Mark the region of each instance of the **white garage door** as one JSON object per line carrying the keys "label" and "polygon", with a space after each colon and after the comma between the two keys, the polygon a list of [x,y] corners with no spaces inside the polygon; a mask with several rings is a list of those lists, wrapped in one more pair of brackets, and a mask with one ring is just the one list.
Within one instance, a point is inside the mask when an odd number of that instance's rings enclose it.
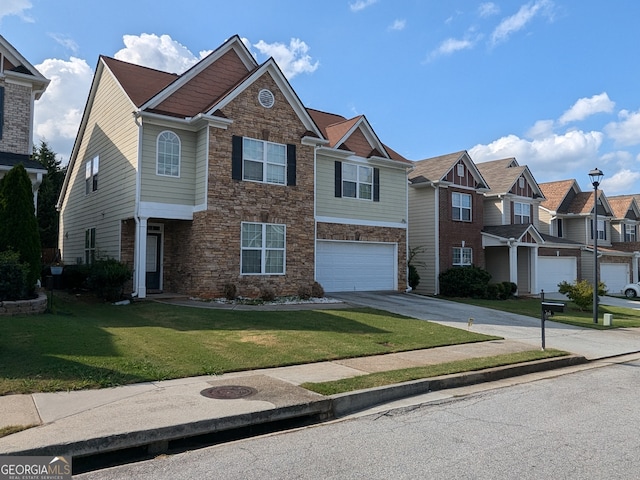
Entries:
{"label": "white garage door", "polygon": [[628,264],[614,264],[600,263],[600,280],[605,283],[607,290],[609,294],[621,294],[624,287],[627,283],[630,283],[629,266]]}
{"label": "white garage door", "polygon": [[359,242],[317,241],[316,268],[316,278],[326,292],[392,290],[397,290],[397,249],[396,244]]}
{"label": "white garage door", "polygon": [[558,283],[565,281],[572,284],[577,278],[577,259],[574,257],[538,257],[538,288],[546,293],[558,292]]}

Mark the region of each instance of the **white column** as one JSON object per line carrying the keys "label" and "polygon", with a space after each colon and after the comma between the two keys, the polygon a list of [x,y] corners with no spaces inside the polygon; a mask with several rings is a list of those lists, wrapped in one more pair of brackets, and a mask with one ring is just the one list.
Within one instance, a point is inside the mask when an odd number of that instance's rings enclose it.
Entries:
{"label": "white column", "polygon": [[148,217],[140,217],[137,227],[136,238],[138,243],[137,256],[135,263],[136,273],[136,280],[137,282],[136,289],[138,293],[138,298],[146,298],[146,263],[147,241],[147,225]]}
{"label": "white column", "polygon": [[634,252],[634,255],[632,263],[632,282],[636,284],[639,280],[638,275],[638,262],[640,259],[640,252]]}
{"label": "white column", "polygon": [[537,270],[538,272],[538,246],[530,248],[531,258],[531,273],[530,277],[531,285],[531,294],[539,294]]}
{"label": "white column", "polygon": [[518,265],[517,258],[517,244],[514,239],[510,239],[509,244],[508,242],[509,248],[509,264],[510,278],[510,282],[518,284],[518,273],[517,269]]}

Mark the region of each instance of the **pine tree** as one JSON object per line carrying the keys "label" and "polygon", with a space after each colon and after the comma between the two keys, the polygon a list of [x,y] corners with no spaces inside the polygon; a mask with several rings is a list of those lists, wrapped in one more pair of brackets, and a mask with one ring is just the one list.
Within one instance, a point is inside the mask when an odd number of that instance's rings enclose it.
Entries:
{"label": "pine tree", "polygon": [[33,155],[33,159],[37,161],[47,169],[47,173],[43,178],[38,194],[38,205],[37,214],[41,243],[42,248],[54,248],[58,247],[59,218],[59,213],[56,208],[56,204],[64,181],[65,169],[61,168],[61,162],[56,159],[56,155],[49,147],[47,143],[43,140],[38,148],[34,147]]}
{"label": "pine tree", "polygon": [[29,264],[28,286],[33,290],[40,276],[41,260],[40,240],[33,198],[32,185],[26,170],[22,164],[18,164],[9,171],[0,181],[0,251],[11,250],[19,253],[21,261]]}

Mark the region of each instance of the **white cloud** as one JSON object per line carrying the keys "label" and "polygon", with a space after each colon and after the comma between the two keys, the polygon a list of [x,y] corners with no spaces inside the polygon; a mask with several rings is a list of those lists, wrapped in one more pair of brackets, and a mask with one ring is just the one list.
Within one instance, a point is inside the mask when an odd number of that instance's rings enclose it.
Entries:
{"label": "white cloud", "polygon": [[549,0],[537,0],[522,6],[517,13],[502,20],[492,33],[491,40],[492,46],[507,40],[510,35],[522,29],[539,14],[549,13],[554,3]]}
{"label": "white cloud", "polygon": [[589,98],[581,98],[569,109],[560,117],[559,122],[562,125],[574,121],[580,121],[592,115],[599,113],[611,113],[616,103],[610,100],[607,93],[603,92],[602,94],[596,95]]}
{"label": "white cloud", "polygon": [[406,20],[402,19],[396,19],[389,27],[388,29],[391,30],[400,31],[404,29],[406,25]]}
{"label": "white cloud", "polygon": [[376,3],[378,1],[376,0],[358,0],[354,2],[349,4],[349,6],[352,12],[358,12]]}
{"label": "white cloud", "polygon": [[487,145],[476,145],[468,151],[476,163],[504,158],[515,157],[521,165],[528,165],[531,170],[539,181],[547,181],[549,175],[553,175],[554,180],[575,168],[587,170],[591,169],[591,164],[598,159],[598,150],[602,143],[604,135],[598,131],[585,132],[577,130],[573,130],[562,135],[552,134],[532,140],[524,139],[512,134],[496,140]]}
{"label": "white cloud", "polygon": [[123,35],[123,41],[126,47],[117,52],[114,56],[117,59],[135,64],[168,72],[181,74],[188,69],[204,57],[195,57],[185,46],[174,40],[168,35],[159,35],[142,33],[140,36],[132,35]]}
{"label": "white cloud", "polygon": [[428,55],[428,60],[432,60],[439,57],[451,55],[456,52],[467,49],[472,49],[475,45],[475,41],[467,39],[458,39],[450,38],[445,40],[434,50]]}
{"label": "white cloud", "polygon": [[637,184],[640,180],[640,172],[635,172],[628,169],[622,169],[610,177],[605,176],[601,183],[602,190],[605,191],[608,196],[623,194],[630,191],[635,191]]}
{"label": "white cloud", "polygon": [[607,134],[612,138],[613,138],[617,145],[630,146],[640,144],[640,110],[635,112],[630,112],[627,110],[621,110],[618,115],[620,122],[612,122],[606,125],[604,129]]}
{"label": "white cloud", "polygon": [[24,21],[32,23],[33,19],[26,14],[25,11],[31,9],[32,5],[30,0],[3,0],[0,4],[0,19],[6,16],[16,15]]}
{"label": "white cloud", "polygon": [[79,46],[74,40],[67,36],[62,34],[57,34],[53,33],[48,35],[59,44],[65,48],[72,52],[72,54],[76,54],[79,50]]}
{"label": "white cloud", "polygon": [[35,104],[34,124],[36,145],[43,138],[64,163],[68,161],[80,122],[92,79],[94,73],[84,59],[72,57],[68,61],[56,59],[48,59],[35,67],[47,78],[51,80],[47,89],[40,99]]}
{"label": "white cloud", "polygon": [[487,2],[481,4],[478,9],[479,16],[484,18],[490,16],[497,15],[500,11],[499,7],[493,2]]}
{"label": "white cloud", "polygon": [[288,79],[290,79],[301,73],[312,73],[320,66],[318,61],[313,62],[311,56],[308,55],[309,48],[305,42],[293,37],[288,45],[276,42],[276,43],[269,44],[261,40],[254,45],[262,54],[273,58]]}

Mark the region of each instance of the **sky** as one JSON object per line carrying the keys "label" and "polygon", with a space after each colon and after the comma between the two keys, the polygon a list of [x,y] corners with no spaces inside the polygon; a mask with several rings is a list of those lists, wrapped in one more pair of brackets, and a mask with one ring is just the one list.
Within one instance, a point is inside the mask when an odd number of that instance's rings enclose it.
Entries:
{"label": "sky", "polygon": [[636,0],[322,0],[183,0],[179,2],[162,0],[1,0],[0,5],[0,34],[52,83],[35,106],[34,143],[45,140],[64,165],[69,159],[100,54],[161,70],[180,74],[235,34],[240,36],[260,64],[273,56],[305,106],[347,117],[365,115],[381,141],[412,161],[467,150],[476,163],[515,156],[520,165],[527,165],[538,183],[575,178],[583,192],[593,189],[587,173],[596,167],[605,172],[601,187],[607,196],[640,193],[640,28],[640,2]]}

